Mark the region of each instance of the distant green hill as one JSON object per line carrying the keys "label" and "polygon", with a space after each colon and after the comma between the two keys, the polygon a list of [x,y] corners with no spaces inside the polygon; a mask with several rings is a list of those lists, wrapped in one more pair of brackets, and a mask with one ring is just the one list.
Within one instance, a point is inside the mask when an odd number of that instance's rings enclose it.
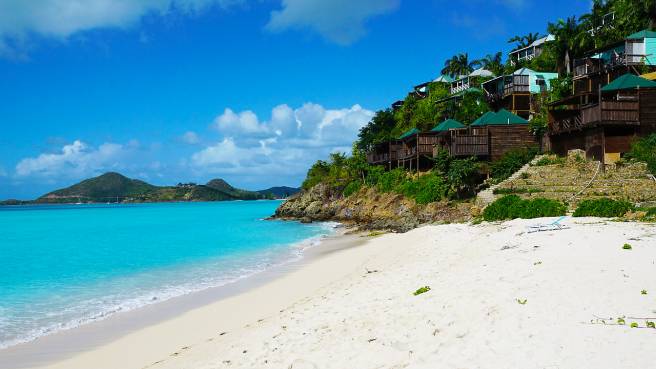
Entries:
{"label": "distant green hill", "polygon": [[204,185],[199,185],[191,183],[174,186],[155,186],[142,181],[128,178],[118,173],[110,172],[94,178],[88,179],[69,187],[51,192],[36,199],[32,203],[65,203],[88,202],[156,202],[179,201],[214,201],[237,200],[250,200],[271,198],[271,195],[234,188],[222,179],[215,179]]}
{"label": "distant green hill", "polygon": [[300,189],[291,187],[283,186],[278,187],[272,187],[268,189],[264,190],[257,191],[258,193],[272,197],[278,199],[284,199],[289,197],[301,191]]}

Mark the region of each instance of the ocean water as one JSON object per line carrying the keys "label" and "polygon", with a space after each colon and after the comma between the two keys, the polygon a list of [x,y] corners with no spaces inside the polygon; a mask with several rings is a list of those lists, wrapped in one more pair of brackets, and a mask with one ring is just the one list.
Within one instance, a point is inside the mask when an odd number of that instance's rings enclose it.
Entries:
{"label": "ocean water", "polygon": [[239,201],[234,202],[115,205],[60,205],[0,207],[0,348],[28,341],[51,332],[70,328],[124,311],[203,289],[227,284],[300,257],[303,248],[318,242],[320,238],[332,232],[332,225],[262,220],[273,213],[280,201]]}

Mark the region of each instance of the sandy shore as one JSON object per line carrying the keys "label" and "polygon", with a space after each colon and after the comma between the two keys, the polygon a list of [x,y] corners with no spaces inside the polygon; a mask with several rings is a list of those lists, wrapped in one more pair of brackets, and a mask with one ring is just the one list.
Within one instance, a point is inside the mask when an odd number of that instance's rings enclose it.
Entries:
{"label": "sandy shore", "polygon": [[[500,224],[427,226],[404,234],[387,234],[360,245],[330,252],[264,285],[149,326],[50,366],[54,368],[379,368],[651,368],[656,329],[646,328],[647,318],[656,320],[656,225],[567,218],[570,229],[526,234],[526,225],[548,220],[517,220]],[[431,286],[431,291],[414,297],[413,292],[423,286]],[[625,317],[626,325],[616,325],[619,316]],[[621,249],[626,242],[632,245],[632,250]],[[640,328],[629,327],[634,321]]]}

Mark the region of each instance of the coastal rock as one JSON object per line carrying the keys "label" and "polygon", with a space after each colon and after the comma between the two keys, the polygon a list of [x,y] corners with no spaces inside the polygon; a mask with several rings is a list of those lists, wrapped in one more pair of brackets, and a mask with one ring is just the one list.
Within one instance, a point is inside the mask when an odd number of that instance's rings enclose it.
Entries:
{"label": "coastal rock", "polygon": [[459,204],[444,202],[433,203],[426,205],[415,204],[415,201],[395,193],[381,193],[371,188],[364,188],[348,197],[342,197],[341,193],[323,184],[319,184],[311,189],[292,196],[277,209],[274,218],[281,219],[291,219],[303,221],[321,221],[332,220],[355,225],[361,229],[374,230],[389,230],[397,232],[406,232],[417,227],[422,224],[465,221],[469,219],[470,208],[468,204]]}

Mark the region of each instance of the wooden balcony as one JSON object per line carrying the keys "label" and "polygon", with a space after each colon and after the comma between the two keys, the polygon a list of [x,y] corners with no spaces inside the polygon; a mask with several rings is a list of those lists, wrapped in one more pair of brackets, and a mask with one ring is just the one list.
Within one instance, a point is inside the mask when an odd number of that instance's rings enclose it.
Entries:
{"label": "wooden balcony", "polygon": [[559,110],[551,112],[549,130],[551,134],[557,134],[579,130],[589,127],[603,125],[640,125],[640,103],[636,100],[631,101],[602,101],[602,103],[585,107],[580,110]]}
{"label": "wooden balcony", "polygon": [[643,54],[633,54],[620,53],[613,55],[607,60],[595,58],[590,58],[578,59],[574,61],[573,79],[576,80],[581,78],[585,78],[591,75],[608,72],[619,67],[625,67],[635,65],[640,65],[644,64],[644,58],[647,56]]}
{"label": "wooden balcony", "polygon": [[486,130],[478,130],[481,132],[471,132],[467,130],[460,131],[452,131],[449,149],[450,156],[485,156],[489,155],[489,138]]}

